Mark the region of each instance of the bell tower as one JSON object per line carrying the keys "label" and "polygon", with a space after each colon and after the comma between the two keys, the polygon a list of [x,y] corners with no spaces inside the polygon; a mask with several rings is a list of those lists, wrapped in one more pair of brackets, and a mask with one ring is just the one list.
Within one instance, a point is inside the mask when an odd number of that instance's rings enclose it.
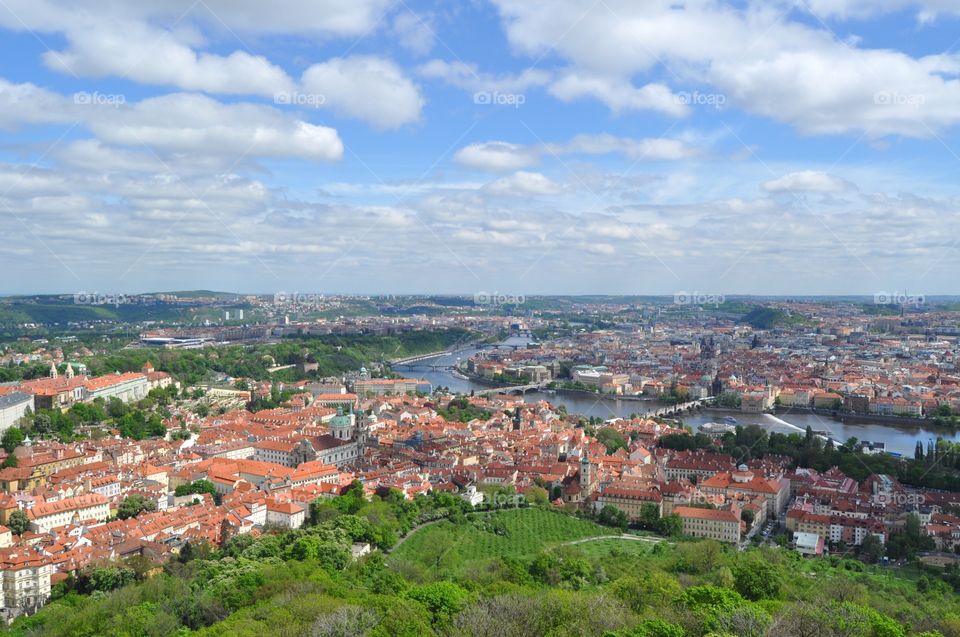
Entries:
{"label": "bell tower", "polygon": [[585,448],[581,458],[580,473],[580,485],[582,493],[586,495],[592,492],[593,488],[593,469],[588,457],[586,449]]}

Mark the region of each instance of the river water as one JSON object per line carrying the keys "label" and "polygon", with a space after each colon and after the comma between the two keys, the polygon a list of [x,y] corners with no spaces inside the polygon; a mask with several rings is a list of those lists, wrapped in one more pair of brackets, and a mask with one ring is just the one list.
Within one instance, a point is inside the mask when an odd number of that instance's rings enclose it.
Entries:
{"label": "river water", "polygon": [[[722,422],[724,417],[731,416],[737,419],[737,425],[758,424],[772,431],[784,433],[803,432],[808,425],[815,431],[828,431],[833,439],[842,442],[854,436],[861,441],[884,442],[888,451],[912,457],[918,439],[926,446],[927,441],[939,437],[949,440],[960,440],[960,432],[927,425],[904,425],[870,421],[844,422],[806,412],[785,413],[775,416],[767,414],[753,414],[706,409],[685,414],[681,419],[696,430],[696,426],[709,422]],[[626,417],[659,408],[663,404],[653,400],[628,400],[579,394],[538,392],[527,392],[524,399],[529,402],[545,400],[555,405],[564,404],[569,413],[603,418]],[[394,370],[407,376],[425,379],[435,387],[444,386],[455,392],[468,393],[472,390],[489,389],[490,386],[455,377],[448,368],[480,351],[479,349],[467,349],[454,354],[435,357],[410,365],[395,366]],[[502,345],[525,345],[527,341],[522,337],[510,337]]]}

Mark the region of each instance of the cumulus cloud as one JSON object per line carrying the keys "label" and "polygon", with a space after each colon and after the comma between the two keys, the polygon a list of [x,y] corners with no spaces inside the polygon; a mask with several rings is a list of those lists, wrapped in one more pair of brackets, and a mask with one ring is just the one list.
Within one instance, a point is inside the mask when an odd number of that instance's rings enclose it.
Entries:
{"label": "cumulus cloud", "polygon": [[396,14],[393,21],[392,31],[402,46],[417,55],[425,55],[433,48],[435,37],[434,27],[430,24],[431,18],[427,16],[416,14],[409,10]]}
{"label": "cumulus cloud", "polygon": [[678,160],[694,158],[702,153],[699,149],[681,140],[673,138],[654,138],[640,139],[621,137],[608,134],[598,134],[590,135],[585,134],[575,136],[566,144],[547,145],[551,151],[557,153],[579,153],[597,155],[601,154],[618,153],[633,159],[664,160]]}
{"label": "cumulus cloud", "polygon": [[701,150],[684,141],[673,138],[638,138],[619,137],[608,134],[577,135],[567,142],[530,145],[523,145],[500,141],[490,141],[468,145],[455,154],[454,159],[462,165],[472,168],[491,171],[508,171],[537,165],[544,156],[621,154],[634,160],[669,161],[695,158],[701,154]]}
{"label": "cumulus cloud", "polygon": [[94,77],[115,76],[149,84],[174,86],[185,90],[201,90],[215,93],[272,95],[277,92],[292,89],[293,83],[284,71],[261,56],[238,51],[225,56],[198,52],[168,33],[139,22],[128,22],[105,28],[101,23],[90,21],[87,28],[68,31],[69,48],[62,51],[49,51],[42,56],[48,67],[59,72]]}
{"label": "cumulus cloud", "polygon": [[554,195],[562,191],[562,187],[542,174],[535,172],[519,171],[511,175],[499,179],[485,186],[484,190],[493,194],[511,196],[542,195]]}
{"label": "cumulus cloud", "polygon": [[304,92],[323,95],[323,104],[342,115],[360,119],[381,128],[392,128],[418,121],[424,102],[418,88],[395,63],[387,59],[374,56],[355,56],[344,58],[336,58],[310,67],[303,73],[302,84]]}
{"label": "cumulus cloud", "polygon": [[[751,2],[742,7],[713,1],[692,2],[609,0],[602,10],[583,11],[577,0],[495,0],[509,41],[516,52],[538,59],[551,52],[571,64],[548,89],[562,100],[590,97],[600,100],[614,111],[644,108],[680,117],[698,104],[686,104],[656,78],[644,85],[641,78],[659,73],[673,84],[710,85],[724,103],[789,124],[808,134],[866,133],[871,138],[890,134],[927,138],[934,131],[960,122],[960,111],[954,107],[960,100],[960,55],[946,54],[917,57],[896,50],[863,48],[853,41],[842,41],[826,28],[785,19],[779,6]],[[945,1],[922,3],[928,11],[949,4]]]}
{"label": "cumulus cloud", "polygon": [[[335,37],[360,36],[374,28],[389,4],[386,0],[330,0],[320,10],[314,3],[304,0],[285,2],[282,12],[267,4],[245,0],[211,0],[199,3],[182,0],[105,3],[79,5],[69,0],[9,0],[0,7],[0,26],[17,31],[63,34],[67,42],[65,50],[49,50],[44,56],[45,63],[56,71],[82,76],[128,78],[138,82],[219,93],[269,95],[292,88],[292,81],[282,69],[262,56],[246,52],[244,36],[268,33],[320,34]],[[200,51],[206,42],[191,25],[203,25],[226,31],[237,50],[226,55]]]}
{"label": "cumulus cloud", "polygon": [[424,78],[441,80],[451,85],[473,92],[483,91],[515,94],[525,92],[531,88],[546,85],[552,77],[551,73],[537,68],[529,68],[517,73],[494,74],[481,71],[476,65],[460,61],[449,62],[444,60],[434,59],[417,67],[417,73]]}
{"label": "cumulus cloud", "polygon": [[491,141],[482,143],[472,144],[460,149],[454,156],[454,160],[467,167],[490,171],[509,171],[534,165],[539,162],[538,153],[528,147],[501,141]]}
{"label": "cumulus cloud", "polygon": [[689,111],[689,107],[683,103],[681,96],[674,94],[666,85],[659,83],[650,83],[638,88],[622,78],[614,78],[598,76],[577,72],[568,72],[550,86],[549,92],[565,102],[587,97],[598,99],[616,113],[627,110],[653,110],[677,117],[685,116]]}
{"label": "cumulus cloud", "polygon": [[836,176],[822,171],[805,170],[790,173],[778,178],[766,181],[761,184],[763,190],[773,193],[800,193],[804,192],[821,193],[836,193],[854,189],[853,184]]}
{"label": "cumulus cloud", "polygon": [[[247,155],[251,157],[295,157],[312,160],[336,160],[342,157],[343,146],[336,130],[302,121],[267,106],[243,103],[224,104],[204,95],[180,93],[145,99],[139,102],[111,101],[114,96],[84,93],[68,97],[28,84],[14,84],[0,79],[0,124],[10,128],[24,124],[47,123],[82,123],[104,143],[149,148],[162,152],[187,152],[202,156],[232,157],[238,160]],[[79,149],[89,153],[97,150],[87,146]],[[42,111],[37,110],[38,103],[44,106]]]}

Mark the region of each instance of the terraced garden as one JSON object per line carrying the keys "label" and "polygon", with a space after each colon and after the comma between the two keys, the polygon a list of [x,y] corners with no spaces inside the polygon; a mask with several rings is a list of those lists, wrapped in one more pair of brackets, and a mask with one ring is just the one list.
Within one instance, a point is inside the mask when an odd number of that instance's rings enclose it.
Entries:
{"label": "terraced garden", "polygon": [[428,568],[456,570],[466,563],[500,557],[517,557],[535,554],[544,548],[583,538],[619,533],[588,520],[583,520],[553,511],[534,508],[525,508],[470,515],[465,521],[456,524],[446,520],[419,529],[391,554],[391,561],[409,561]]}

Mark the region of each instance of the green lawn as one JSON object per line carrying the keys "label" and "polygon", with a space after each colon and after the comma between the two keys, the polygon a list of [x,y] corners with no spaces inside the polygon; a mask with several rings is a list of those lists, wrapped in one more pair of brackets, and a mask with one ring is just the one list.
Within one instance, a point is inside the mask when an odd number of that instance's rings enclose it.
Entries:
{"label": "green lawn", "polygon": [[535,554],[545,548],[576,539],[616,533],[615,531],[592,522],[549,510],[527,508],[472,514],[465,523],[456,524],[444,521],[424,527],[412,535],[391,554],[391,560],[408,561],[433,569],[454,570],[469,562],[497,557],[517,557]]}
{"label": "green lawn", "polygon": [[575,544],[571,547],[583,553],[587,557],[592,560],[597,560],[611,557],[616,558],[639,556],[649,554],[655,544],[651,542],[609,538]]}

